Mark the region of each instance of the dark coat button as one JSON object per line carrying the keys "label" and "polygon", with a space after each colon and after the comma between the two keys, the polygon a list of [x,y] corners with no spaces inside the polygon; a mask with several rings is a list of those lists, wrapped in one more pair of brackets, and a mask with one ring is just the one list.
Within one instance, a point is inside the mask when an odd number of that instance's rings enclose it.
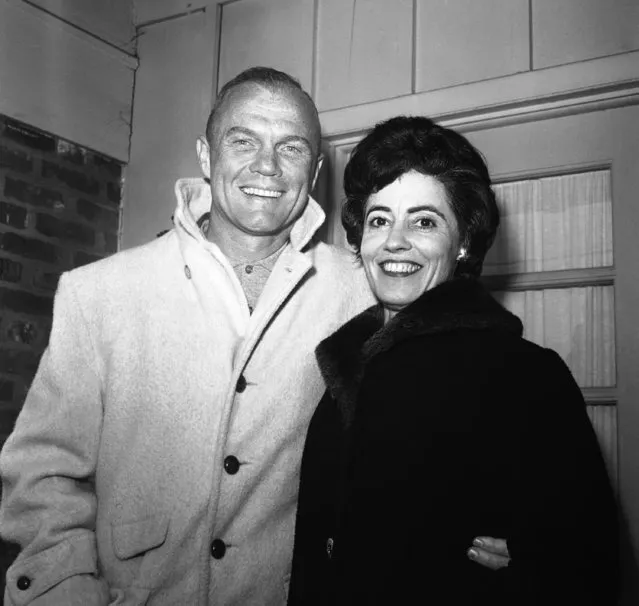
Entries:
{"label": "dark coat button", "polygon": [[214,539],[211,545],[211,553],[212,557],[219,560],[223,558],[225,554],[226,550],[226,546],[224,542],[220,539]]}
{"label": "dark coat button", "polygon": [[239,469],[240,465],[238,459],[232,455],[228,455],[224,460],[224,469],[228,474],[233,475],[237,473]]}
{"label": "dark coat button", "polygon": [[326,552],[329,559],[331,559],[333,553],[334,545],[334,539],[329,537],[327,540],[326,547]]}
{"label": "dark coat button", "polygon": [[241,375],[238,380],[236,386],[236,392],[241,393],[245,391],[247,385],[247,381],[243,375]]}
{"label": "dark coat button", "polygon": [[28,590],[31,585],[31,581],[29,577],[22,575],[24,576],[20,576],[17,580],[17,586],[19,590]]}

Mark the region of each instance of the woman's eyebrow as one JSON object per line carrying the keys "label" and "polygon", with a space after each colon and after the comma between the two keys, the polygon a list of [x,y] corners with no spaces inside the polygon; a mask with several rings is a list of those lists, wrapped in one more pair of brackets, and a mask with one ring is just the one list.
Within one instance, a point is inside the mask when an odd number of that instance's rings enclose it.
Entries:
{"label": "woman's eyebrow", "polygon": [[372,205],[366,212],[366,216],[368,216],[371,212],[378,211],[387,212],[391,213],[391,209],[389,207],[380,205]]}
{"label": "woman's eyebrow", "polygon": [[[437,215],[447,222],[446,216],[437,208],[431,205],[419,205],[407,209],[407,212],[412,214],[417,212],[426,211],[431,212]],[[379,205],[373,205],[367,210],[366,215],[367,216],[372,212],[376,211],[387,212],[392,212],[390,207]]]}
{"label": "woman's eyebrow", "polygon": [[445,221],[447,221],[446,216],[437,208],[431,205],[421,205],[419,206],[411,207],[407,209],[407,213],[414,213],[424,211],[432,212],[440,217]]}

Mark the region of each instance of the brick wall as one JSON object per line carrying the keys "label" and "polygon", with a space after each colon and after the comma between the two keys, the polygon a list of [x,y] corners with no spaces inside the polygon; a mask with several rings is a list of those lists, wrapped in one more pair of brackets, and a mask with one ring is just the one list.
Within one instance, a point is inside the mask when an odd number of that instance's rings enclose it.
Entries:
{"label": "brick wall", "polygon": [[[111,254],[117,250],[120,210],[122,166],[119,162],[47,133],[0,115],[0,447],[10,433],[47,342],[50,329],[53,297],[60,273]],[[0,597],[4,580],[4,569],[16,551],[0,543]]]}

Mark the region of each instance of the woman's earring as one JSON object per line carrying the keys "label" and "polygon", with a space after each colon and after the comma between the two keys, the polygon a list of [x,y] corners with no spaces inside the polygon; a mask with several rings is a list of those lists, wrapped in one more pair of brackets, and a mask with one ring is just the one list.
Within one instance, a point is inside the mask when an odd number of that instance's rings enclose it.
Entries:
{"label": "woman's earring", "polygon": [[462,247],[460,250],[456,260],[459,261],[465,259],[467,255],[466,249]]}

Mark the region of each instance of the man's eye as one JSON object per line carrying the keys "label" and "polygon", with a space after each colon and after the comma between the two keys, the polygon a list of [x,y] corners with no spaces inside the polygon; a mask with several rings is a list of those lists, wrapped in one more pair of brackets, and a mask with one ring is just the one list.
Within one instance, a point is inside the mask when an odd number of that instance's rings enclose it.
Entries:
{"label": "man's eye", "polygon": [[292,145],[285,145],[281,147],[281,149],[284,153],[291,154],[297,154],[301,153],[301,149],[299,147]]}
{"label": "man's eye", "polygon": [[232,144],[236,147],[246,147],[251,145],[250,141],[246,139],[234,139],[233,141],[232,139]]}

